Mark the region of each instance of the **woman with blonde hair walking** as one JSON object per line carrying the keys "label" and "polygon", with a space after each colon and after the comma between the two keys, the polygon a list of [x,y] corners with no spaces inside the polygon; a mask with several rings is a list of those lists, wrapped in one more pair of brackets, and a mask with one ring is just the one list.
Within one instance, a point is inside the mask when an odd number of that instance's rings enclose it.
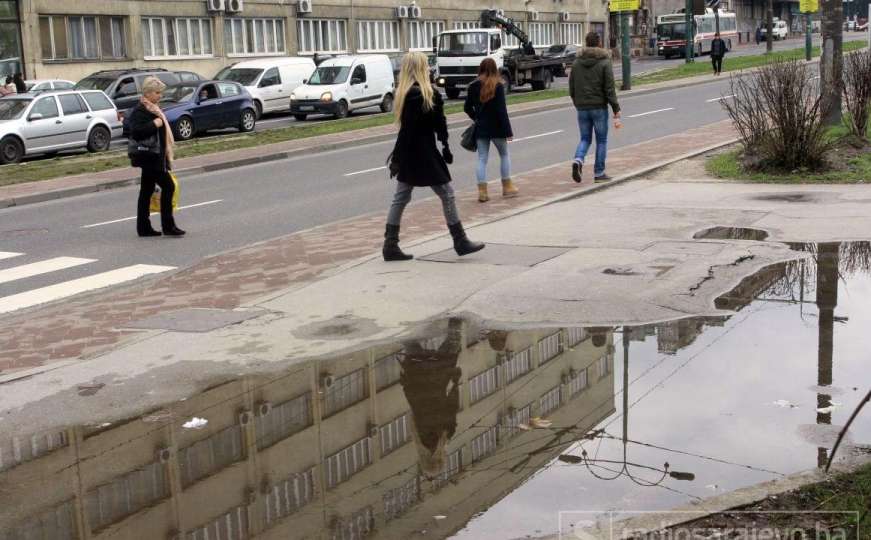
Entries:
{"label": "woman with blonde hair walking", "polygon": [[172,168],[174,139],[171,126],[163,112],[158,105],[166,85],[155,77],[148,77],[143,81],[142,90],[143,96],[130,115],[130,138],[128,144],[128,154],[132,166],[141,168],[141,179],[137,210],[137,234],[142,237],[160,236],[161,232],[153,229],[150,220],[150,201],[156,185],[161,189],[160,199],[162,234],[168,236],[183,236],[186,232],[176,226],[173,215],[172,202],[175,186],[170,174]]}
{"label": "woman with blonde hair walking", "polygon": [[[399,232],[403,211],[411,199],[414,187],[430,187],[441,199],[444,215],[453,240],[454,250],[461,256],[484,249],[484,244],[470,241],[466,235],[458,214],[448,166],[453,160],[448,143],[448,133],[442,96],[430,85],[429,68],[426,56],[419,52],[412,52],[403,57],[395,98],[395,113],[399,131],[393,151],[389,159],[390,176],[398,179],[395,195],[388,214],[382,253],[385,261],[399,261],[410,260],[414,256],[403,253],[399,246]],[[436,147],[436,138],[442,143],[441,153]]]}

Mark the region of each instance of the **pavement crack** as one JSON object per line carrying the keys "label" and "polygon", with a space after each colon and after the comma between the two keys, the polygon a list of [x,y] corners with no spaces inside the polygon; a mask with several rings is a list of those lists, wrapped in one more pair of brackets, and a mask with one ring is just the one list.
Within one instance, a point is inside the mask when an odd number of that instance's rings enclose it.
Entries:
{"label": "pavement crack", "polygon": [[735,267],[747,261],[755,259],[755,255],[750,254],[739,257],[731,263],[715,265],[709,266],[707,275],[704,277],[697,283],[689,288],[689,293],[691,295],[700,289],[704,283],[714,279],[715,275],[715,270],[718,268]]}

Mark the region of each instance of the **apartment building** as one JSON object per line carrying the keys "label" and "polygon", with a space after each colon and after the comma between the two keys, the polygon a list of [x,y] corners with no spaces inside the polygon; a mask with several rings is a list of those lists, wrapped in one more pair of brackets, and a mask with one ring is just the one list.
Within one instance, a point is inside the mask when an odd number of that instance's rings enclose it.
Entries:
{"label": "apartment building", "polygon": [[[454,358],[457,392],[448,394],[452,435],[443,449],[443,469],[435,475],[420,474],[422,429],[415,425],[413,403],[419,407],[419,388],[409,382],[408,348],[403,345],[376,347],[333,360],[309,362],[270,376],[246,377],[216,386],[186,400],[113,425],[98,424],[0,440],[0,539],[204,539],[413,538],[423,529],[446,535],[461,528],[473,515],[498,501],[614,411],[613,347],[611,334],[598,348],[582,328],[511,332],[497,341],[464,329]],[[554,428],[574,428],[568,432],[528,428],[534,416],[551,419]],[[422,344],[429,351],[438,350],[450,336],[436,335]],[[183,427],[193,416],[209,420],[201,430]],[[446,516],[434,524],[432,515]]]}
{"label": "apartment building", "polygon": [[498,8],[519,22],[539,48],[555,43],[581,43],[586,30],[605,32],[608,2],[601,0],[504,0],[494,5],[490,0],[151,0],[83,0],[79,2],[59,2],[55,0],[1,0],[0,5],[0,29],[20,36],[20,40],[0,52],[1,56],[21,58],[27,78],[62,78],[76,80],[98,70],[124,67],[181,69],[210,77],[227,65],[250,57],[269,56],[360,53],[383,53],[398,55],[410,50],[432,50],[432,37],[445,29],[477,27],[482,9]]}

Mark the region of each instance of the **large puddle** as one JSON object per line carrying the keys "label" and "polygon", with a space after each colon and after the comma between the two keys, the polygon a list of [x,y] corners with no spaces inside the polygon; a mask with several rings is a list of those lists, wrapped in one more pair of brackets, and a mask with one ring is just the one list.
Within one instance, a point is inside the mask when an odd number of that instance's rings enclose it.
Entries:
{"label": "large puddle", "polygon": [[[0,540],[115,538],[207,540],[315,538],[428,538],[501,539],[556,534],[561,510],[600,513],[616,510],[661,510],[689,504],[738,488],[824,465],[838,431],[869,388],[868,356],[871,324],[871,247],[866,243],[795,246],[810,258],[768,268],[748,278],[716,304],[735,313],[721,317],[691,318],[649,326],[545,329],[514,331],[479,329],[471,322],[453,318],[430,325],[422,339],[367,349],[340,358],[303,363],[280,375],[246,377],[215,385],[201,394],[121,422],[65,427],[39,433],[0,433]],[[835,461],[871,444],[871,411],[866,411],[853,426]],[[100,386],[77,388],[82,400],[99,396]]]}

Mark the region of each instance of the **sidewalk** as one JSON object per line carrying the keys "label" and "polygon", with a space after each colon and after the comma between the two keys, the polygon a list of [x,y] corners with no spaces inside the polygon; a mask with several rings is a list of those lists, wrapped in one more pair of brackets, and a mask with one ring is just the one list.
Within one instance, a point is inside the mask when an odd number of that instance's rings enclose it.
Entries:
{"label": "sidewalk", "polygon": [[[313,281],[332,269],[365,256],[375,256],[382,242],[384,211],[339,222],[274,239],[210,258],[170,276],[84,297],[6,317],[0,333],[0,372],[40,367],[60,360],[87,357],[140,333],[121,329],[129,322],[183,308],[216,308],[231,309],[295,285]],[[609,185],[593,184],[589,177],[580,185],[571,181],[569,163],[541,169],[515,178],[522,194],[517,199],[503,199],[497,195],[488,204],[479,204],[470,186],[457,185],[457,204],[466,226],[501,219],[560,198],[577,196]],[[666,157],[672,161],[681,155],[701,152],[711,140],[727,142],[735,138],[731,122],[723,122],[615,150],[609,154],[609,172],[616,178],[661,164]],[[440,203],[432,197],[413,205],[406,214],[402,237],[405,247],[426,236],[446,234]]]}

